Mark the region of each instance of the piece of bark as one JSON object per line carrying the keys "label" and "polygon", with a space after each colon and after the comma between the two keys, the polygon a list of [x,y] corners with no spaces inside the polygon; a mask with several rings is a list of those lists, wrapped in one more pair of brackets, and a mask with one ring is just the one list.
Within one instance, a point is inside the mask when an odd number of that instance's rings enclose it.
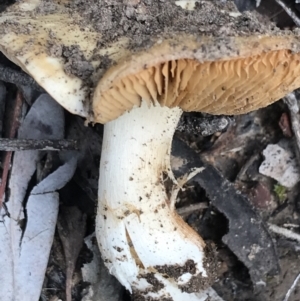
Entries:
{"label": "piece of bark", "polygon": [[204,163],[197,154],[182,141],[175,137],[173,141],[173,147],[172,154],[181,161],[181,166],[177,164],[176,168],[173,172],[177,178],[189,173],[196,168],[205,168],[192,179],[196,182],[203,188],[204,188],[211,203],[215,207],[229,219],[229,232],[223,237],[223,241],[245,265],[248,269],[255,288],[259,289],[258,284],[262,282],[268,273],[274,273],[278,271],[278,260],[272,239],[264,223],[251,207],[249,202],[245,196],[235,189],[234,185],[227,180],[212,166]]}
{"label": "piece of bark", "polygon": [[60,210],[57,226],[59,235],[62,242],[63,247],[65,256],[66,264],[66,301],[72,301],[72,279],[76,264],[79,253],[82,247],[85,233],[86,225],[86,215],[81,213],[81,211],[76,207],[61,207]]}
{"label": "piece of bark", "polygon": [[[7,113],[8,115],[7,117],[9,121],[7,125],[7,136],[10,138],[14,138],[17,132],[17,130],[19,126],[19,118],[21,114],[22,105],[23,103],[23,99],[21,93],[18,91],[16,96],[14,100],[12,109]],[[0,186],[0,209],[1,209],[5,192],[8,176],[11,164],[12,152],[6,152],[3,159],[3,168]]]}

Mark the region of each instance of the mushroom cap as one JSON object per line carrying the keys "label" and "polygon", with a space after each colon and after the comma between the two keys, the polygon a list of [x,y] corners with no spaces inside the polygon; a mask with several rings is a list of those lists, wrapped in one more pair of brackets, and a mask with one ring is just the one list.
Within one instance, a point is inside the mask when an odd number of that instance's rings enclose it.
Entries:
{"label": "mushroom cap", "polygon": [[188,1],[174,1],[125,0],[117,5],[113,0],[98,1],[91,3],[84,0],[20,0],[0,15],[0,50],[34,78],[47,92],[69,111],[97,122],[105,123],[116,118],[134,106],[139,106],[142,98],[148,102],[172,107],[176,105],[187,111],[200,111],[216,114],[235,114],[244,113],[268,105],[299,86],[298,79],[298,53],[300,49],[299,37],[290,32],[282,32],[269,23],[263,23],[252,13],[239,13],[231,0],[224,3],[217,0],[205,1],[190,5]]}

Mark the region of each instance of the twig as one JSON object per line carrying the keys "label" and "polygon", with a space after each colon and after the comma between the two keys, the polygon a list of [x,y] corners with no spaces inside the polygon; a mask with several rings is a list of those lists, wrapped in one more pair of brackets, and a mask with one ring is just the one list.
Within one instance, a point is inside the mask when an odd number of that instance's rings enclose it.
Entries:
{"label": "twig", "polygon": [[285,11],[291,18],[294,22],[296,25],[296,26],[300,27],[300,18],[288,7],[287,6],[283,1],[279,0],[275,0]]}
{"label": "twig", "polygon": [[269,229],[273,232],[277,234],[281,235],[289,239],[295,240],[299,242],[300,242],[300,235],[292,231],[278,226],[270,223],[268,223]]}
{"label": "twig", "polygon": [[44,90],[36,83],[34,79],[29,76],[29,75],[22,71],[20,71],[4,66],[0,64],[0,80],[7,82],[12,83],[18,86],[20,85],[29,86],[38,91],[44,92]]}
{"label": "twig", "polygon": [[288,291],[283,301],[288,301],[288,300],[295,288],[300,278],[300,272],[294,281],[292,285]]}
{"label": "twig", "polygon": [[286,228],[290,227],[288,228],[299,228],[300,226],[300,225],[290,223],[286,223],[282,225]]}
{"label": "twig", "polygon": [[[21,93],[18,90],[16,97],[15,103],[13,111],[9,117],[11,121],[9,132],[8,134],[9,138],[14,138],[16,134],[17,130],[19,126],[19,117],[21,113],[21,111],[23,100]],[[3,168],[0,187],[0,209],[1,209],[5,192],[8,175],[10,169],[10,165],[12,154],[12,152],[6,152],[4,156],[3,163]]]}
{"label": "twig", "polygon": [[206,203],[196,203],[198,204],[194,204],[180,208],[177,209],[177,213],[182,216],[184,216],[190,214],[195,211],[200,210],[206,209],[208,208],[208,204]]}
{"label": "twig", "polygon": [[300,121],[298,101],[296,96],[294,92],[288,94],[284,97],[284,101],[287,105],[289,109],[290,113],[292,128],[295,135],[296,143],[297,147],[296,151],[298,160],[300,160]]}
{"label": "twig", "polygon": [[78,148],[78,144],[77,140],[46,140],[22,139],[18,139],[0,138],[0,151],[12,151],[35,150],[44,150],[48,151],[69,150],[77,150]]}
{"label": "twig", "polygon": [[0,133],[3,133],[4,123],[4,116],[6,104],[7,91],[6,87],[2,81],[0,81]]}

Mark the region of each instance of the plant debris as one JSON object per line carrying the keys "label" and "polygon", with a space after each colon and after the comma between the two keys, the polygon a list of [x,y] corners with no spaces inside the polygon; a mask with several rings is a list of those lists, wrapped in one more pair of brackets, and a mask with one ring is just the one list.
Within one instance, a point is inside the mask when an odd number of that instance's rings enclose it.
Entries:
{"label": "plant debris", "polygon": [[[173,155],[182,159],[183,164],[174,170],[174,174],[178,177],[189,172],[195,168],[204,167],[203,171],[197,174],[193,179],[201,185],[206,191],[212,204],[229,219],[229,231],[222,239],[236,255],[248,268],[253,282],[255,286],[259,286],[269,272],[278,270],[278,263],[275,249],[271,238],[263,222],[258,215],[254,212],[246,198],[238,191],[211,165],[204,164],[198,156],[186,145],[180,139],[174,139],[173,144]],[[189,158],[188,162],[185,158]]]}
{"label": "plant debris", "polygon": [[81,213],[77,207],[62,207],[58,218],[58,222],[57,226],[59,235],[63,245],[66,263],[66,301],[72,301],[72,279],[75,268],[76,261],[77,261],[80,250],[81,250],[86,229],[86,215]]}
{"label": "plant debris", "polygon": [[[58,211],[59,197],[57,190],[63,187],[73,175],[76,168],[77,156],[67,154],[61,158],[62,164],[56,169],[50,170],[41,178],[36,180],[37,170],[37,164],[42,154],[35,150],[15,153],[13,163],[9,185],[10,192],[5,203],[6,210],[0,209],[1,222],[0,227],[0,251],[1,255],[0,280],[5,289],[0,291],[0,300],[24,300],[24,296],[30,300],[37,300],[40,296],[49,255],[53,239]],[[64,130],[64,117],[62,108],[48,95],[43,94],[36,101],[24,120],[18,132],[20,138],[34,138],[58,139],[63,138]]]}

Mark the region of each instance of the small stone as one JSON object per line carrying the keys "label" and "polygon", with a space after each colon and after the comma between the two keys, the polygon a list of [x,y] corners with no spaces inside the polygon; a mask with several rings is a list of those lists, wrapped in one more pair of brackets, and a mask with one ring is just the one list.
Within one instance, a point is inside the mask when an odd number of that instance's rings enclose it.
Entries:
{"label": "small stone", "polygon": [[141,0],[125,0],[125,4],[127,5],[136,6],[140,3]]}
{"label": "small stone", "polygon": [[197,1],[195,0],[183,0],[179,1],[175,1],[175,3],[176,5],[181,7],[183,9],[191,11],[194,10]]}
{"label": "small stone", "polygon": [[282,148],[282,147],[276,144],[269,144],[263,152],[265,159],[259,168],[259,172],[264,175],[272,178],[276,180],[283,186],[288,188],[292,188],[295,184],[299,182],[299,178],[300,176],[299,171],[299,167],[297,161],[295,157],[290,150]]}

